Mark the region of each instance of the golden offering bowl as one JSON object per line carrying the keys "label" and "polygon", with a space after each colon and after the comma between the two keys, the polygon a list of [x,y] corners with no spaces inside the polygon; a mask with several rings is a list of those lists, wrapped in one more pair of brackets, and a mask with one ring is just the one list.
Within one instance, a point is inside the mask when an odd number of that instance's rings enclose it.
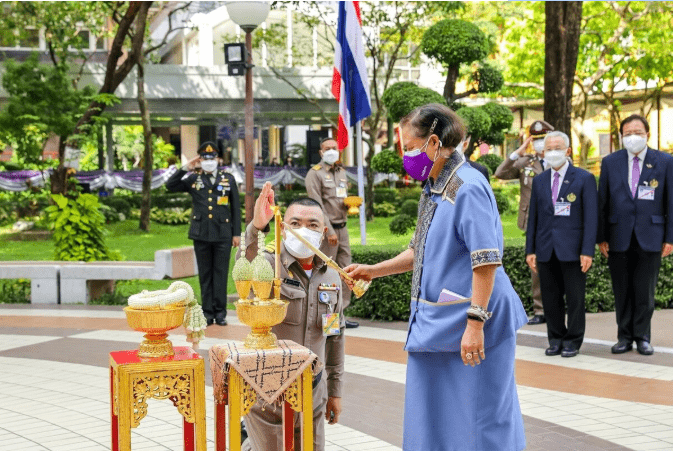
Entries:
{"label": "golden offering bowl", "polygon": [[344,204],[348,207],[348,215],[357,215],[359,212],[358,208],[362,205],[363,201],[362,197],[356,196],[349,196],[344,199]]}
{"label": "golden offering bowl", "polygon": [[235,283],[236,289],[238,294],[241,299],[246,299],[249,297],[250,291],[252,285],[252,281],[250,280],[247,280],[243,281],[235,281]]}
{"label": "golden offering bowl", "polygon": [[145,340],[140,344],[139,349],[138,356],[142,358],[152,358],[165,357],[174,355],[172,344],[167,338],[167,331],[177,328],[183,324],[185,309],[184,304],[163,309],[156,308],[152,309],[138,309],[130,307],[125,307],[124,311],[126,315],[129,326],[136,331],[144,332]]}
{"label": "golden offering bowl", "polygon": [[367,291],[371,284],[371,281],[361,280],[363,279],[358,279],[353,286],[352,291],[354,295],[358,298],[362,297],[366,291]]}
{"label": "golden offering bowl", "polygon": [[[263,299],[269,299],[270,295],[273,285],[273,281],[258,281],[252,280],[252,287],[256,298]],[[246,296],[247,298],[247,293]]]}
{"label": "golden offering bowl", "polygon": [[240,300],[235,303],[238,318],[243,323],[249,326],[251,330],[244,342],[245,348],[260,349],[267,349],[277,347],[277,339],[274,333],[270,332],[272,327],[282,322],[286,315],[289,302],[280,300],[262,300],[257,298],[253,301]]}

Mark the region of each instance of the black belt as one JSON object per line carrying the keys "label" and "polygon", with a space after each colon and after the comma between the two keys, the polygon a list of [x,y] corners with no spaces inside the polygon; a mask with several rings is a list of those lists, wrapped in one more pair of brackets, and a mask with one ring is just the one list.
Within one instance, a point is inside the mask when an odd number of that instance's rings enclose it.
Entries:
{"label": "black belt", "polygon": [[320,372],[320,373],[313,378],[312,384],[312,388],[315,389],[319,383],[322,377],[323,371]]}
{"label": "black belt", "polygon": [[340,229],[346,226],[346,225],[345,221],[344,223],[335,224],[333,223],[331,224],[334,230],[339,229]]}

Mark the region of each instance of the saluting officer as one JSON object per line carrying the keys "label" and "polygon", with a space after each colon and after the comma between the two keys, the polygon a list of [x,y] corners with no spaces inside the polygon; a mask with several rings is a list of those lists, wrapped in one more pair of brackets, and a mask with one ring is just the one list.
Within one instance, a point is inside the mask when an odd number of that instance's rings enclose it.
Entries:
{"label": "saluting officer", "polygon": [[[218,154],[216,145],[212,142],[204,142],[198,150],[199,156],[190,161],[170,178],[166,185],[170,192],[188,192],[192,198],[192,218],[188,237],[193,240],[199,275],[203,311],[209,326],[215,322],[222,326],[227,325],[226,316],[228,271],[231,248],[240,244],[241,223],[240,202],[237,186],[233,175],[218,169]],[[200,164],[200,169],[195,169],[196,164]]]}
{"label": "saluting officer", "polygon": [[[544,140],[547,133],[554,131],[554,127],[542,120],[536,120],[529,126],[529,135],[518,149],[510,154],[497,168],[494,175],[501,180],[520,179],[520,201],[517,226],[525,232],[527,228],[532,187],[534,178],[548,168],[542,156],[544,149]],[[533,325],[545,323],[545,319],[542,301],[539,276],[536,272],[532,272],[532,291],[534,316],[527,323]],[[526,153],[531,143],[535,153]]]}
{"label": "saluting officer", "polygon": [[[342,268],[351,264],[351,252],[347,227],[347,213],[348,207],[344,204],[344,200],[348,195],[348,183],[346,170],[341,163],[337,142],[334,138],[324,138],[320,144],[320,154],[322,158],[322,162],[313,166],[308,172],[305,179],[305,184],[308,196],[319,203],[327,217],[327,242],[320,248]],[[344,309],[350,304],[350,291],[344,286]],[[359,326],[358,322],[346,320],[346,328],[355,328]]]}
{"label": "saluting officer", "polygon": [[[341,280],[337,271],[328,266],[297,238],[283,227],[283,238],[280,253],[281,298],[289,302],[287,313],[282,323],[272,328],[278,339],[289,339],[312,350],[324,364],[324,370],[313,379],[313,409],[314,451],[325,450],[325,418],[332,424],[338,423],[341,408],[345,348]],[[282,416],[282,407],[257,402],[245,419],[252,451],[283,451]],[[318,248],[326,231],[323,212],[317,202],[307,197],[293,200],[288,206],[283,221]],[[246,228],[247,257],[251,262],[257,253],[257,231],[269,232],[268,224],[273,217],[274,193],[270,182],[266,182],[255,204],[253,221]],[[295,413],[295,443],[300,443],[300,423]],[[274,249],[268,249],[264,254],[271,265],[275,266]]]}

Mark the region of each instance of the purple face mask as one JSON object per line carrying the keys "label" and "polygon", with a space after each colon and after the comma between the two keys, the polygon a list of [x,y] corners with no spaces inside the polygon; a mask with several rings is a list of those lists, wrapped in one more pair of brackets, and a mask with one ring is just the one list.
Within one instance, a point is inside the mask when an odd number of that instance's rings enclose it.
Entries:
{"label": "purple face mask", "polygon": [[429,144],[429,137],[428,140],[421,148],[405,152],[403,158],[403,166],[406,172],[413,178],[419,181],[424,181],[429,177],[430,171],[434,163],[423,150]]}

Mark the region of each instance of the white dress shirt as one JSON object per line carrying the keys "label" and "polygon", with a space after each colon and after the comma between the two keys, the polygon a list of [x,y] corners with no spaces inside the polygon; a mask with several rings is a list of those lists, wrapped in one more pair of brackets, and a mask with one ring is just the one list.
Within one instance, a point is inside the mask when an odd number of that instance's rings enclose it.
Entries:
{"label": "white dress shirt", "polygon": [[555,173],[559,173],[559,180],[558,193],[562,192],[561,191],[561,189],[565,176],[565,175],[569,166],[569,162],[567,160],[566,162],[558,171],[553,168],[551,168],[551,182],[552,194],[553,192],[553,187],[554,183]]}
{"label": "white dress shirt", "polygon": [[640,174],[642,174],[644,162],[646,156],[647,150],[647,145],[644,150],[639,153],[640,154],[634,155],[627,151],[628,157],[628,167],[627,171],[628,175],[628,185],[630,190],[632,186],[632,180],[633,160],[636,155],[639,159],[638,163],[640,171]]}

